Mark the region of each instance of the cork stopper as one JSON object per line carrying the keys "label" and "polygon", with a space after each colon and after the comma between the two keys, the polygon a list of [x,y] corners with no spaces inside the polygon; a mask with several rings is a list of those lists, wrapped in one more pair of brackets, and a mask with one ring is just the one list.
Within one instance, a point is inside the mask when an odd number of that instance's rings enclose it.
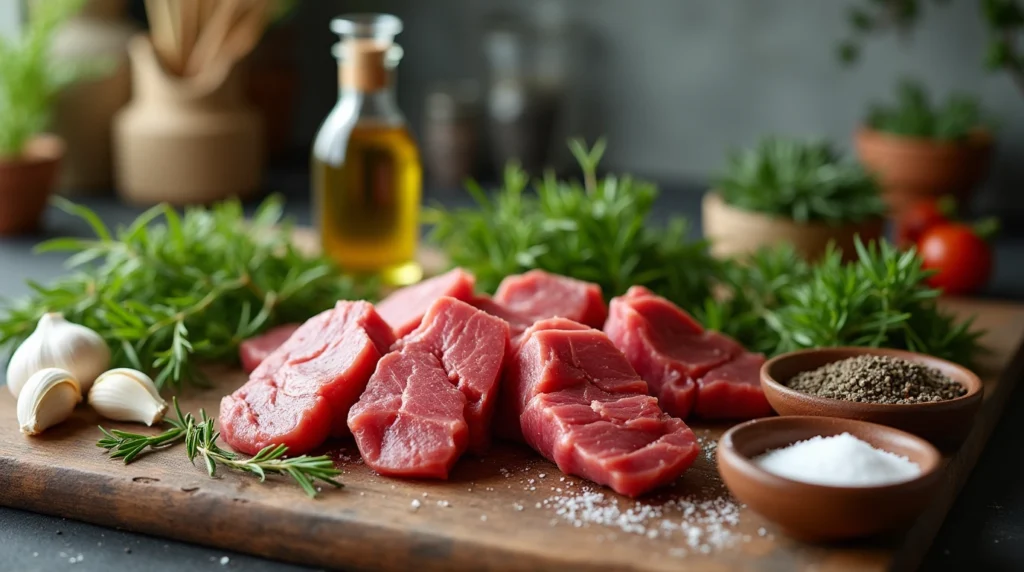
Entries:
{"label": "cork stopper", "polygon": [[344,41],[340,44],[339,57],[339,81],[342,86],[360,91],[375,91],[387,87],[390,81],[388,59],[388,53],[393,44],[373,39],[352,38]]}

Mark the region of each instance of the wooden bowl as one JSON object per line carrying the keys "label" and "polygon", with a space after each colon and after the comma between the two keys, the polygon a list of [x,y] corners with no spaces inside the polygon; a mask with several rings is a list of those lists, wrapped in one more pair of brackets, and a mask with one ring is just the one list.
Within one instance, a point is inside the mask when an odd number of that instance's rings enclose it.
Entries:
{"label": "wooden bowl", "polygon": [[[797,539],[815,542],[864,537],[900,528],[911,522],[929,503],[940,480],[941,453],[922,438],[886,426],[846,419],[819,417],[792,416],[756,419],[733,427],[721,437],[717,450],[718,468],[726,485],[735,497]],[[776,449],[816,436],[831,436],[849,433],[873,446],[908,458],[920,466],[921,474],[912,480],[883,486],[843,487],[804,483],[776,475],[757,466],[751,459],[771,449]]]}
{"label": "wooden bowl", "polygon": [[[761,385],[768,401],[779,415],[803,415],[855,419],[895,427],[926,438],[938,446],[947,449],[958,447],[969,433],[982,402],[983,385],[979,377],[968,369],[948,361],[926,355],[895,349],[843,347],[802,350],[780,355],[767,361],[761,368]],[[799,373],[815,369],[829,363],[861,355],[871,355],[895,357],[922,364],[940,371],[967,389],[965,396],[945,401],[911,404],[880,404],[846,401],[815,396],[786,387],[783,383]]]}

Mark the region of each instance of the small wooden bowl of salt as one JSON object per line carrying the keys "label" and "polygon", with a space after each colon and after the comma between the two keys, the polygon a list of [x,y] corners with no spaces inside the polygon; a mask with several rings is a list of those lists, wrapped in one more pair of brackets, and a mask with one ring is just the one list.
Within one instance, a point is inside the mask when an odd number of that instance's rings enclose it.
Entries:
{"label": "small wooden bowl of salt", "polygon": [[941,454],[933,445],[917,436],[889,427],[855,420],[807,416],[791,416],[758,419],[735,426],[724,434],[717,448],[718,468],[726,485],[735,497],[797,539],[818,542],[870,536],[903,527],[912,521],[928,505],[940,479]]}

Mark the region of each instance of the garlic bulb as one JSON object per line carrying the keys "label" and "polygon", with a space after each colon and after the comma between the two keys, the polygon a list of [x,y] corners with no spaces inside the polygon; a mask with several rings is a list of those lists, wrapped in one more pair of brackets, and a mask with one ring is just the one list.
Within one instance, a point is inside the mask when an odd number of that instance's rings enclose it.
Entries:
{"label": "garlic bulb", "polygon": [[150,426],[161,420],[167,409],[167,404],[160,396],[153,380],[142,372],[127,368],[120,368],[105,372],[97,378],[88,393],[88,402],[100,415],[109,419],[121,421],[141,422]]}
{"label": "garlic bulb", "polygon": [[38,371],[47,368],[59,368],[70,372],[78,381],[83,391],[87,391],[97,376],[109,367],[110,349],[100,335],[89,328],[66,321],[61,313],[46,313],[39,321],[35,330],[17,349],[11,357],[7,371],[7,386],[16,398],[29,378]]}
{"label": "garlic bulb", "polygon": [[28,435],[35,435],[54,425],[59,424],[70,417],[75,407],[82,399],[80,384],[70,372],[57,368],[46,368],[35,373],[24,384],[17,400],[17,416],[21,431]]}

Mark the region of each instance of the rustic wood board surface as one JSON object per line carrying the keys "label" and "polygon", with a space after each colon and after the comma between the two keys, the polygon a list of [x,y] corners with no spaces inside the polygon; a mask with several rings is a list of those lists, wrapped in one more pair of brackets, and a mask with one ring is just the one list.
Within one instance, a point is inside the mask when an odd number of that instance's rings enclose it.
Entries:
{"label": "rustic wood board surface", "polygon": [[[550,498],[579,491],[587,483],[562,475],[555,467],[524,448],[501,445],[485,458],[463,458],[449,482],[399,481],[376,476],[360,462],[353,444],[340,441],[327,450],[338,458],[346,488],[327,490],[316,500],[307,499],[298,487],[279,478],[262,485],[247,475],[224,473],[220,479],[208,479],[203,469],[189,464],[181,447],[141,457],[129,467],[109,458],[96,446],[98,417],[82,406],[70,421],[34,439],[18,433],[13,397],[0,390],[0,504],[284,560],[334,568],[408,570],[567,570],[851,570],[910,569],[918,564],[979,455],[1012,388],[1024,370],[1024,306],[963,300],[943,302],[958,312],[978,315],[978,325],[989,330],[984,342],[990,350],[978,371],[986,381],[984,403],[978,422],[966,444],[948,460],[942,490],[929,509],[907,532],[884,538],[833,546],[814,546],[792,541],[751,510],[739,506],[738,523],[724,527],[735,544],[724,548],[712,543],[707,554],[688,546],[686,533],[661,531],[654,538],[601,524],[577,527],[557,514]],[[713,447],[707,447],[696,463],[667,493],[640,502],[653,507],[676,496],[702,501],[729,498],[714,467]],[[184,409],[216,411],[220,397],[245,381],[241,372],[219,372],[216,388],[182,395]],[[694,430],[704,444],[715,444],[725,427],[696,425]],[[635,502],[593,486],[625,510]],[[665,508],[663,518],[676,522],[685,520],[679,510]],[[657,530],[658,518],[646,523]]]}

